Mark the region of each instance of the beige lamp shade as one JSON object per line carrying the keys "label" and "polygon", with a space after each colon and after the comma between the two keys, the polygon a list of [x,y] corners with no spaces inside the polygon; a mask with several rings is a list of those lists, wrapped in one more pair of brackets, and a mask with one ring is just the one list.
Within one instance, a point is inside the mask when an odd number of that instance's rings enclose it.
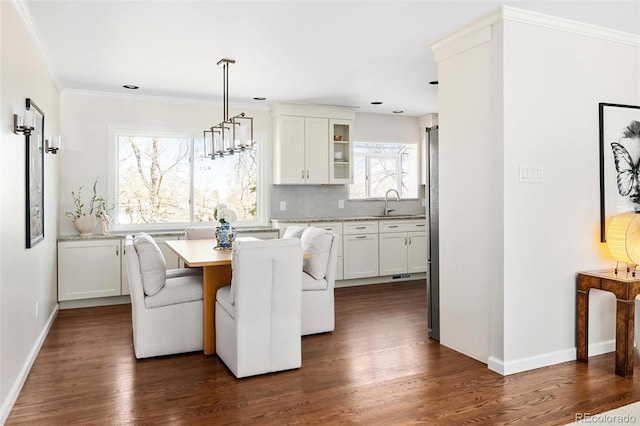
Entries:
{"label": "beige lamp shade", "polygon": [[640,264],[640,214],[632,213],[626,213],[615,216],[610,222],[607,233],[607,245],[611,255],[616,261],[634,265]]}

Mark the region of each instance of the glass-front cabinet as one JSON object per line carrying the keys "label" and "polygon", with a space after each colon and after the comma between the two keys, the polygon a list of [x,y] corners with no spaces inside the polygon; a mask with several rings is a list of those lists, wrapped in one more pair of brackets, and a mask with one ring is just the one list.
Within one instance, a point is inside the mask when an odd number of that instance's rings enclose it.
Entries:
{"label": "glass-front cabinet", "polygon": [[353,183],[353,146],[352,142],[353,128],[353,121],[349,120],[329,119],[329,126],[330,165],[329,176],[330,183],[341,184]]}

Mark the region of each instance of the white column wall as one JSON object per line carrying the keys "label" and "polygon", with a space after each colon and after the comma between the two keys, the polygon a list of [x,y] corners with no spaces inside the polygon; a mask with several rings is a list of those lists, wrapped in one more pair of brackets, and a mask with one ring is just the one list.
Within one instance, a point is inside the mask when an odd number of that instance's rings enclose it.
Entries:
{"label": "white column wall", "polygon": [[[578,271],[613,267],[605,245],[599,242],[599,175],[598,102],[607,102],[640,105],[640,50],[638,46],[563,30],[507,20],[504,24],[504,129],[504,207],[505,211],[504,234],[504,279],[505,309],[504,366],[506,374],[575,358],[575,276]],[[595,344],[614,340],[614,303],[611,294],[592,294],[589,341]],[[519,165],[544,167],[544,183],[519,183]]]}
{"label": "white column wall", "polygon": [[[495,39],[475,41],[476,36],[470,35],[471,43],[481,42],[473,48],[447,58],[438,63],[439,87],[439,153],[440,311],[441,343],[476,359],[486,362],[490,354],[492,306],[496,297],[499,306],[502,278],[502,179],[501,118],[492,111],[493,98],[500,95],[496,91],[496,76],[492,74],[493,64],[493,49],[499,49]],[[496,283],[499,294],[493,294]]]}
{"label": "white column wall", "polygon": [[[605,244],[599,243],[599,169],[598,102],[640,105],[640,37],[505,7],[433,43],[439,74],[440,164],[440,281],[441,343],[489,364],[490,368],[505,375],[575,359],[575,294],[576,272],[613,267]],[[594,290],[591,295],[589,340],[591,356],[614,350],[615,303],[612,295]],[[520,183],[519,166],[544,168],[544,183]]]}

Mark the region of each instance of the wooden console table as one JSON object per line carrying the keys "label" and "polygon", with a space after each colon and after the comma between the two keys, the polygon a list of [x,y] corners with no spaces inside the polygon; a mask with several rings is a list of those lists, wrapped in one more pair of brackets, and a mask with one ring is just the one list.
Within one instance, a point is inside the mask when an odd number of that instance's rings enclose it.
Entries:
{"label": "wooden console table", "polygon": [[634,356],[634,333],[635,299],[640,292],[640,272],[636,273],[635,277],[625,271],[619,271],[616,275],[612,269],[604,271],[584,272],[578,273],[577,282],[576,336],[577,356],[577,361],[588,362],[588,329],[589,289],[599,289],[613,293],[616,298],[616,339],[615,374],[625,377],[633,376]]}

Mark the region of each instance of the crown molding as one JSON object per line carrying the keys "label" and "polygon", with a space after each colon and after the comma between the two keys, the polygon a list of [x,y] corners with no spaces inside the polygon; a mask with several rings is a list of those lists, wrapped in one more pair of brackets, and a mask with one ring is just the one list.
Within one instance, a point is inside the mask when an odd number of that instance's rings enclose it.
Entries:
{"label": "crown molding", "polygon": [[611,29],[595,25],[564,18],[557,17],[535,12],[528,11],[508,6],[502,6],[502,16],[505,21],[510,21],[528,24],[591,37],[624,44],[640,47],[640,36]]}
{"label": "crown molding", "polygon": [[[107,100],[117,100],[134,102],[157,103],[192,106],[207,107],[223,107],[223,101],[217,101],[201,99],[172,97],[149,95],[127,94],[102,91],[85,90],[77,89],[64,89],[61,94],[63,96],[69,96],[91,98]],[[239,109],[259,111],[269,111],[269,105],[262,105],[258,106],[250,103],[236,103],[232,102],[231,105],[234,109]]]}
{"label": "crown molding", "polygon": [[457,30],[430,43],[429,47],[433,50],[436,63],[456,55],[478,45],[491,40],[492,31],[491,27],[497,23],[507,21],[532,25],[585,36],[608,41],[640,47],[640,36],[577,21],[524,10],[508,6],[501,6],[500,8],[462,27]]}
{"label": "crown molding", "polygon": [[63,86],[52,60],[43,42],[39,32],[34,24],[29,10],[24,0],[10,0],[16,11],[26,31],[36,46],[52,80],[57,88],[58,92],[62,92]]}

